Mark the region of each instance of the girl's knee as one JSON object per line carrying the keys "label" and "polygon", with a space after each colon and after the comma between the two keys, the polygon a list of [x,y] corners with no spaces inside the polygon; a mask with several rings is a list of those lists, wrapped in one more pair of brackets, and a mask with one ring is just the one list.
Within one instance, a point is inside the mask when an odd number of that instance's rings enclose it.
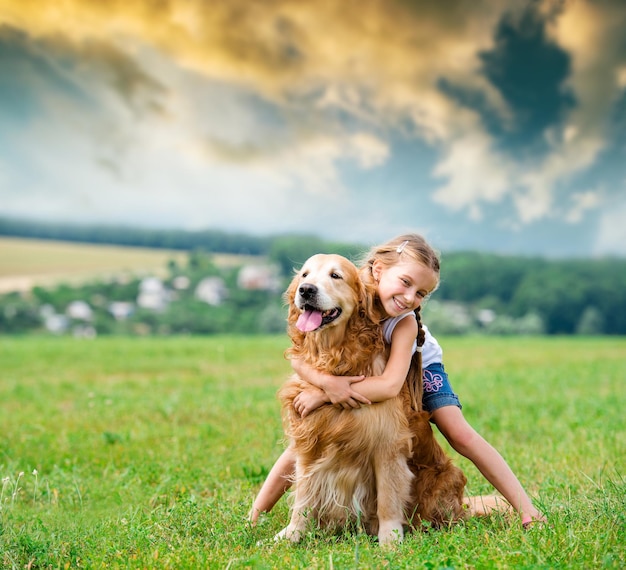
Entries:
{"label": "girl's knee", "polygon": [[472,449],[479,435],[468,425],[460,425],[454,427],[445,434],[446,438],[452,447],[459,453],[465,456],[468,451]]}
{"label": "girl's knee", "polygon": [[448,406],[435,410],[431,416],[438,428],[453,448],[458,452],[464,455],[463,451],[470,448],[477,437],[477,433],[465,419],[461,411],[458,407]]}

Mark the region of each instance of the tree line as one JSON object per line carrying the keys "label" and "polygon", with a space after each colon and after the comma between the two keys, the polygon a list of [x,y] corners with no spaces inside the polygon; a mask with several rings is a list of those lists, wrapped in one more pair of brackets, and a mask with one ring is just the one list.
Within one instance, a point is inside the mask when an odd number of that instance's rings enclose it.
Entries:
{"label": "tree line", "polygon": [[[494,333],[599,334],[626,335],[626,258],[548,259],[539,257],[507,256],[469,251],[442,253],[441,284],[424,311],[428,322],[438,322],[441,333]],[[0,235],[83,242],[186,250],[190,252],[190,266],[179,269],[199,281],[198,267],[207,266],[211,275],[220,273],[210,262],[212,253],[231,253],[263,256],[278,267],[284,288],[304,259],[317,252],[339,253],[357,262],[367,246],[325,241],[315,236],[288,235],[261,237],[215,231],[144,230],[132,228],[78,226],[0,219]],[[239,291],[233,286],[227,304],[221,307],[206,307],[195,302],[192,308],[179,306],[169,317],[172,321],[160,330],[209,333],[216,332],[233,332],[234,323],[244,323],[247,332],[274,332],[282,327],[280,292],[261,292]],[[26,322],[34,327],[38,321],[34,307],[27,308],[30,302],[16,294],[0,298],[0,331],[14,330],[8,319],[22,311]],[[61,301],[56,302],[54,292],[39,290],[36,294],[47,303],[61,308]],[[150,330],[159,330],[158,320],[167,316],[139,312],[151,323]],[[65,288],[58,296],[64,301],[82,293]],[[136,294],[136,284],[124,284],[123,290],[129,298]],[[111,322],[102,328],[113,334],[120,325]],[[227,274],[224,280],[234,284],[234,274]],[[183,316],[196,323],[190,330]],[[206,256],[209,261],[198,262]],[[115,297],[123,295],[117,290]]]}
{"label": "tree line", "polygon": [[193,231],[150,229],[125,226],[105,226],[86,224],[65,224],[0,217],[0,236],[46,239],[75,242],[181,250],[201,249],[210,252],[256,255],[266,255],[272,239],[238,233],[232,233],[214,230]]}
{"label": "tree line", "polygon": [[442,256],[442,281],[436,295],[439,300],[452,300],[479,308],[491,309],[496,313],[518,318],[530,313],[540,315],[547,334],[570,334],[581,332],[621,335],[626,334],[626,260],[618,258],[549,260],[543,258],[517,257],[471,252],[461,253],[457,252]]}

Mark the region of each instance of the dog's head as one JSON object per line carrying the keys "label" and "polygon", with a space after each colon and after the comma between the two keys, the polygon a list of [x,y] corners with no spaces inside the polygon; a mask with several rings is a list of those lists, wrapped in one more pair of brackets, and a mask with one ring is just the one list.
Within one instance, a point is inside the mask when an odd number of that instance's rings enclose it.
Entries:
{"label": "dog's head", "polygon": [[288,322],[290,327],[294,327],[302,333],[307,333],[331,327],[344,327],[359,305],[363,303],[365,295],[364,287],[360,281],[358,271],[354,264],[344,257],[333,254],[316,254],[307,260],[294,277],[286,293],[286,300],[289,304]]}
{"label": "dog's head", "polygon": [[380,317],[373,301],[375,294],[375,284],[365,284],[354,264],[344,257],[332,254],[317,254],[308,259],[294,277],[285,294],[285,300],[289,305],[287,331],[292,342],[285,354],[289,357],[301,358],[319,370],[338,375],[372,374],[371,367],[375,355],[384,354],[384,344],[380,324]]}

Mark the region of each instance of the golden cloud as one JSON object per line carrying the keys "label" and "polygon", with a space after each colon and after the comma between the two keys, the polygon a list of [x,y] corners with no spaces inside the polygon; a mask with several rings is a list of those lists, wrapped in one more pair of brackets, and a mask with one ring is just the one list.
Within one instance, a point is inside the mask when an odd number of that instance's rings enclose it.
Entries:
{"label": "golden cloud", "polygon": [[490,2],[412,5],[404,2],[375,1],[309,2],[298,0],[280,0],[258,3],[241,0],[202,1],[98,0],[68,0],[60,4],[43,0],[0,0],[0,23],[23,31],[34,38],[71,42],[88,57],[96,55],[93,46],[113,45],[118,52],[140,59],[142,49],[154,50],[184,69],[243,87],[282,104],[290,104],[302,97],[336,105],[355,112],[373,111],[374,120],[397,121],[408,116],[428,135],[435,138],[452,136],[454,132],[452,116],[459,112],[438,89],[438,81],[443,77],[473,85],[485,92],[496,106],[505,109],[498,95],[476,72],[479,65],[477,54],[491,46],[491,31],[500,14]]}

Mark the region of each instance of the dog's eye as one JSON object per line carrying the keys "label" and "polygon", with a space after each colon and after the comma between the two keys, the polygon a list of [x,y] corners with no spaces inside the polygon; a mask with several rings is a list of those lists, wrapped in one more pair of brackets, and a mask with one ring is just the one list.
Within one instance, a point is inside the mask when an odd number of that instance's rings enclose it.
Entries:
{"label": "dog's eye", "polygon": [[330,275],[332,279],[342,279],[342,276],[339,274],[335,272],[332,272]]}
{"label": "dog's eye", "polygon": [[302,273],[302,278],[306,278],[308,276],[308,272],[306,271]]}

